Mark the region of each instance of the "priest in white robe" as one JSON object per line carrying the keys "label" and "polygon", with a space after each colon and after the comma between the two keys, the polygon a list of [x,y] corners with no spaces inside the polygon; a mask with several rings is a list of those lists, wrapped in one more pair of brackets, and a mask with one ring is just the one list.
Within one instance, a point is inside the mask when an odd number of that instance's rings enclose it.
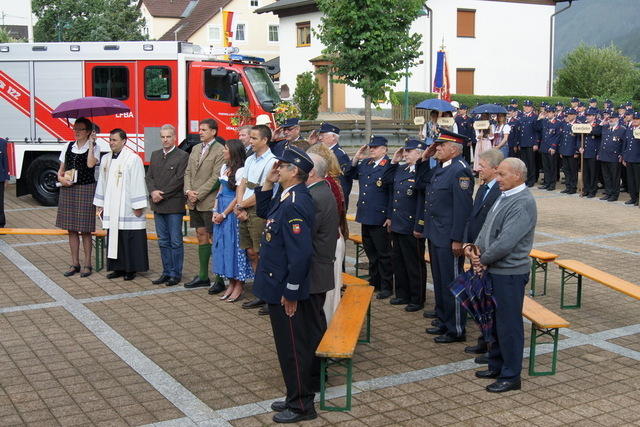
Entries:
{"label": "priest in white robe", "polygon": [[110,132],[109,144],[112,150],[101,161],[100,171],[93,203],[98,208],[98,212],[102,219],[103,228],[108,230],[107,243],[107,270],[112,272],[106,276],[111,280],[122,276],[126,280],[133,280],[138,272],[148,271],[148,255],[146,229],[146,222],[144,210],[147,206],[148,197],[145,181],[145,172],[142,160],[138,155],[125,147],[127,139],[125,131],[119,129],[115,129]]}

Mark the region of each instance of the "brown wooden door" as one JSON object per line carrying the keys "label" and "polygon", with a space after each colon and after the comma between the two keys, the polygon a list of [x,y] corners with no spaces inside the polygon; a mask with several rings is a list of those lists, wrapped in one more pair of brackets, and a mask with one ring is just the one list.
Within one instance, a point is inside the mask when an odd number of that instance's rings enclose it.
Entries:
{"label": "brown wooden door", "polygon": [[474,94],[474,69],[456,69],[456,94]]}

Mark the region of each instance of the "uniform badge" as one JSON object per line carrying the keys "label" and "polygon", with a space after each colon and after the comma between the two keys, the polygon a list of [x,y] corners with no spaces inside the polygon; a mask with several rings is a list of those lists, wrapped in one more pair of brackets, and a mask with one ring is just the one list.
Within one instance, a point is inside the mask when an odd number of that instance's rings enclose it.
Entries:
{"label": "uniform badge", "polygon": [[380,161],[379,166],[385,166],[387,163],[387,159],[384,159]]}
{"label": "uniform badge", "polygon": [[459,180],[459,185],[462,190],[468,190],[470,186],[470,178],[466,177],[460,177]]}
{"label": "uniform badge", "polygon": [[270,242],[272,237],[270,232],[266,232],[265,235],[265,240],[268,242]]}
{"label": "uniform badge", "polygon": [[383,183],[381,179],[379,177],[378,180],[376,182],[376,186],[378,187],[382,187]]}
{"label": "uniform badge", "polygon": [[410,189],[407,189],[406,193],[408,196],[412,196],[413,194],[413,189],[409,188]]}
{"label": "uniform badge", "polygon": [[300,234],[301,230],[300,225],[298,224],[292,224],[292,232],[295,234]]}

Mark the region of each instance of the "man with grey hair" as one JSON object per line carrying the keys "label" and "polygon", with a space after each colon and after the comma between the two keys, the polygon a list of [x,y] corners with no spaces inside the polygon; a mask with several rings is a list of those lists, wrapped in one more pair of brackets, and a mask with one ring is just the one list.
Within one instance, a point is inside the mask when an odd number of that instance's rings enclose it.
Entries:
{"label": "man with grey hair", "polygon": [[[495,202],[501,194],[500,188],[497,184],[497,168],[504,158],[504,156],[500,149],[490,149],[479,154],[479,176],[483,183],[479,188],[475,196],[472,210],[466,225],[464,242],[474,242],[484,223],[487,215]],[[477,341],[477,345],[465,347],[465,352],[473,354],[485,354],[487,351],[487,345],[481,334]],[[476,358],[476,362],[481,363],[487,363],[487,355]]]}
{"label": "man with grey hair", "polygon": [[497,393],[520,389],[524,341],[522,310],[526,285],[529,279],[530,261],[529,254],[532,248],[537,217],[536,203],[530,191],[526,186],[527,170],[525,163],[516,158],[507,158],[501,162],[498,168],[496,181],[502,193],[491,209],[479,234],[475,241],[475,246],[470,244],[465,246],[465,254],[471,259],[473,267],[476,271],[485,273],[491,282],[496,305],[494,313],[492,336],[489,352],[489,366],[487,370],[477,371],[476,377],[497,380],[486,387],[487,391]]}
{"label": "man with grey hair", "polygon": [[183,192],[185,172],[189,155],[184,151],[176,147],[176,137],[175,128],[169,124],[164,124],[160,130],[160,136],[162,148],[152,153],[149,166],[146,175],[146,184],[148,189],[151,209],[154,213],[155,226],[160,250],[163,269],[161,276],[151,282],[158,285],[164,283],[168,286],[176,285],[181,281],[184,252],[182,234],[182,223],[184,214],[185,196]]}
{"label": "man with grey hair", "polygon": [[351,160],[345,151],[341,147],[339,144],[340,132],[339,128],[329,123],[323,123],[319,129],[318,140],[320,142],[332,151],[335,155],[342,171],[342,174],[339,178],[343,192],[345,203],[345,211],[348,210],[349,198],[352,187],[352,179],[347,178],[346,173],[351,168]]}

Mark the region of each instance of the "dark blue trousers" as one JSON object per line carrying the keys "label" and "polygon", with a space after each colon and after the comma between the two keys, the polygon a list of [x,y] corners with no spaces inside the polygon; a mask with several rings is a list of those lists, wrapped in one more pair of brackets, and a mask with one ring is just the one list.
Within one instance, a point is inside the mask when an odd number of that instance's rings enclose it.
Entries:
{"label": "dark blue trousers", "polygon": [[501,275],[489,273],[493,288],[493,294],[497,305],[494,315],[494,327],[492,331],[492,335],[495,341],[489,345],[489,370],[500,373],[498,379],[520,379],[522,367],[524,340],[524,333],[522,315],[522,310],[526,285],[529,279],[529,273],[514,275]]}
{"label": "dark blue trousers", "polygon": [[466,313],[450,291],[449,286],[454,279],[463,271],[464,257],[454,257],[451,247],[438,247],[429,242],[429,247],[430,261],[434,286],[434,291],[436,303],[436,313],[443,326],[446,330],[445,334],[454,337],[459,337],[465,335]]}

